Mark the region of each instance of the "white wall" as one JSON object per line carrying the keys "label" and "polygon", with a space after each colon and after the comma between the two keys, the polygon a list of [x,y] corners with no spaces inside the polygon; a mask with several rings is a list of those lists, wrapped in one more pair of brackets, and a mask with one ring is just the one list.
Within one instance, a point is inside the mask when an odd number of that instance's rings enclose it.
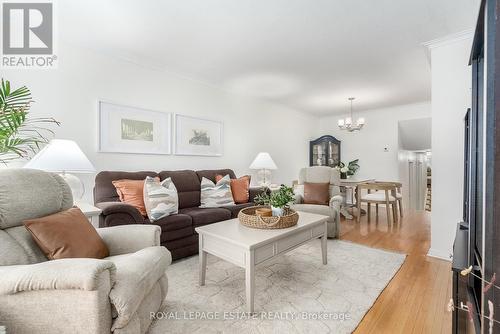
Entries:
{"label": "white wall", "polygon": [[409,120],[405,120],[399,121],[399,128],[400,148],[411,151],[419,151],[430,150],[432,145],[431,141],[432,133],[432,117],[427,117],[425,118],[421,118]]}
{"label": "white wall", "polygon": [[[155,170],[233,168],[238,176],[249,172],[248,166],[259,151],[269,151],[279,169],[274,172],[272,181],[278,183],[288,183],[297,178],[298,170],[308,164],[308,141],[313,138],[313,127],[316,123],[316,118],[286,107],[230,94],[200,82],[161,71],[145,68],[126,61],[63,44],[59,49],[59,68],[55,70],[2,70],[2,77],[8,79],[14,87],[25,85],[30,88],[35,101],[31,111],[34,116],[49,116],[55,118],[63,124],[56,130],[56,137],[75,140],[93,163],[97,170]],[[98,153],[98,133],[97,102],[98,98],[122,104],[160,111],[190,115],[224,121],[224,157],[197,157],[187,156]],[[86,184],[88,201],[93,183],[93,175],[81,176]]]}
{"label": "white wall", "polygon": [[463,119],[471,101],[471,69],[467,66],[470,53],[472,38],[472,34],[444,39],[429,44],[431,52],[432,84],[432,212],[431,247],[428,255],[449,259],[455,234],[456,224],[462,219],[463,193],[463,163],[464,127]]}
{"label": "white wall", "polygon": [[[319,120],[319,131],[317,135],[330,134],[342,141],[341,148],[341,157],[342,161],[347,162],[359,158],[359,163],[361,167],[357,174],[358,178],[374,178],[380,180],[391,180],[395,181],[400,179],[399,174],[398,152],[399,148],[398,121],[403,120],[414,119],[431,116],[431,107],[429,102],[397,106],[354,113],[353,118],[364,117],[367,123],[361,131],[351,133],[339,130],[337,123],[338,119],[345,117],[347,115],[338,115],[323,117]],[[388,148],[388,152],[383,151],[386,146]]]}

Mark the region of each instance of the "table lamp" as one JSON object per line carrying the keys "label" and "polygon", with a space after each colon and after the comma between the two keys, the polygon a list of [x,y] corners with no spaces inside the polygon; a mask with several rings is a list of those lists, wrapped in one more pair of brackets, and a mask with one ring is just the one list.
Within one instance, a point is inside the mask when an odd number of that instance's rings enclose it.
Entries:
{"label": "table lamp", "polygon": [[95,168],[82,151],[76,142],[69,140],[53,139],[28,162],[24,167],[59,173],[68,184],[70,186],[74,199],[81,199],[86,191],[83,183],[78,177],[69,173],[95,173]]}
{"label": "table lamp", "polygon": [[269,186],[269,180],[267,176],[269,172],[270,176],[270,170],[276,170],[277,168],[269,153],[265,152],[260,152],[253,161],[249,167],[250,169],[259,170],[259,174],[261,178],[260,186]]}

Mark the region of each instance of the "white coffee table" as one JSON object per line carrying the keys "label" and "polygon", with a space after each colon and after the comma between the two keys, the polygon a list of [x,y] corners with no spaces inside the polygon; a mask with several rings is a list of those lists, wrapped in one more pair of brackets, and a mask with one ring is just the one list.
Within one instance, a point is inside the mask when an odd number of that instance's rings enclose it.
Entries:
{"label": "white coffee table", "polygon": [[327,265],[327,216],[303,212],[299,212],[299,220],[296,226],[284,229],[266,230],[249,228],[241,225],[237,218],[195,228],[199,236],[199,286],[205,285],[206,261],[206,255],[209,253],[245,269],[246,275],[246,303],[248,312],[254,312],[255,266],[287,252],[311,240],[321,237],[322,260],[323,264]]}

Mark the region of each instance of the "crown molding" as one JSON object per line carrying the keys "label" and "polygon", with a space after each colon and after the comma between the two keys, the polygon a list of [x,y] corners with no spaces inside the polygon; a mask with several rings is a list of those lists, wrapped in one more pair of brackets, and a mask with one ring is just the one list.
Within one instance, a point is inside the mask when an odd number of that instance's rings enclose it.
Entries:
{"label": "crown molding", "polygon": [[423,46],[429,48],[427,49],[432,49],[436,48],[455,43],[461,41],[465,40],[470,39],[472,40],[474,36],[474,30],[472,29],[468,29],[462,31],[439,38],[422,43]]}

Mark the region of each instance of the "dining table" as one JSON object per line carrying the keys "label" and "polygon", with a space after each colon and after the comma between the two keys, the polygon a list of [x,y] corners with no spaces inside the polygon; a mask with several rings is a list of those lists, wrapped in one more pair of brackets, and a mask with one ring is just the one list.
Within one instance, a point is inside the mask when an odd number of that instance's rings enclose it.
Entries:
{"label": "dining table", "polygon": [[[348,177],[348,178],[340,180],[340,184],[341,192],[343,197],[343,201],[340,213],[347,219],[352,220],[353,216],[348,209],[356,206],[356,201],[355,203],[357,187],[359,184],[366,183],[375,182],[375,179],[370,178],[366,178]],[[361,209],[361,214],[365,214],[367,212],[363,209]],[[350,202],[348,200],[350,196]]]}

